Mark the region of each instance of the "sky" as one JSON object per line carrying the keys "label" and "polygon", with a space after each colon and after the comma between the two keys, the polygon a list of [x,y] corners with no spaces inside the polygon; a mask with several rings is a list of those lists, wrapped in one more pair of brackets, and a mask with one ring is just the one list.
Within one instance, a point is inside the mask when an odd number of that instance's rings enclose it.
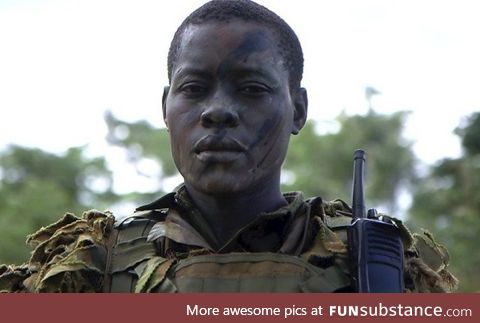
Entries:
{"label": "sky", "polygon": [[[119,118],[129,121],[147,119],[155,125],[162,127],[161,98],[163,87],[167,85],[166,58],[171,39],[177,27],[189,13],[205,2],[200,0],[158,1],[85,0],[81,1],[39,0],[0,0],[0,150],[13,143],[61,153],[72,146],[88,145],[91,155],[106,155],[113,167],[121,167],[122,152],[107,147],[104,138],[107,131],[103,119],[104,110],[109,109]],[[339,0],[333,1],[317,0],[262,0],[258,2],[273,10],[291,25],[301,41],[305,58],[304,87],[308,89],[310,118],[318,121],[321,133],[336,130],[335,118],[343,111],[348,114],[365,114],[368,108],[364,89],[370,85],[382,93],[372,98],[372,105],[379,113],[390,113],[400,110],[411,111],[406,125],[405,136],[413,142],[415,154],[427,165],[445,157],[457,157],[461,153],[459,140],[452,132],[466,116],[480,109],[480,44],[478,40],[480,28],[480,1],[472,0]],[[148,184],[130,174],[125,176],[148,190]],[[132,182],[127,180],[125,189],[131,189]]]}

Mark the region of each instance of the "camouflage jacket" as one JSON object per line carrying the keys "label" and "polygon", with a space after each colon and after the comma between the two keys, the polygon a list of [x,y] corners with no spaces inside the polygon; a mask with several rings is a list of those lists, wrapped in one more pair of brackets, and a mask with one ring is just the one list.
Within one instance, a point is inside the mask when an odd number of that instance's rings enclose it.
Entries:
{"label": "camouflage jacket", "polygon": [[[20,266],[0,266],[0,290],[6,292],[189,292],[196,291],[219,292],[231,291],[246,292],[322,292],[349,291],[350,279],[347,248],[346,227],[351,221],[350,207],[341,200],[326,202],[319,198],[304,200],[301,193],[288,193],[284,195],[289,204],[274,212],[260,214],[257,219],[239,231],[224,245],[218,245],[211,230],[182,186],[177,192],[171,193],[152,203],[139,208],[132,216],[116,222],[111,212],[88,211],[80,218],[68,213],[57,222],[29,236],[27,243],[34,248],[29,262]],[[455,288],[457,280],[447,269],[449,259],[447,250],[435,241],[429,233],[413,234],[398,220],[394,220],[401,232],[404,245],[405,283],[406,292],[448,292]]]}

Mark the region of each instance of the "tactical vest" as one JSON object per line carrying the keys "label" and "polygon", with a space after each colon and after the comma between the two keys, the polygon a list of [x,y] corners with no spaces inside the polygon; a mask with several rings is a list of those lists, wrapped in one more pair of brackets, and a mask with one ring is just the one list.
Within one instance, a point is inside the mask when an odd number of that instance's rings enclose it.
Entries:
{"label": "tactical vest", "polygon": [[192,252],[179,252],[170,247],[176,243],[166,240],[161,243],[148,241],[148,235],[154,224],[165,219],[168,209],[143,212],[116,224],[111,240],[111,246],[107,262],[107,274],[104,280],[104,292],[111,292],[319,292],[349,291],[350,281],[345,260],[346,256],[346,236],[345,229],[352,218],[341,214],[324,218],[329,226],[323,225],[312,248],[299,256],[269,252],[238,252],[217,254],[205,249],[199,249]]}
{"label": "tactical vest", "polygon": [[[168,222],[184,228],[181,224],[172,222],[172,209],[169,203],[175,197],[173,193],[139,209],[143,210],[124,220],[116,222],[111,213],[92,210],[85,212],[80,218],[68,213],[56,222],[29,236],[28,243],[35,248],[28,263],[18,266],[0,266],[0,291],[16,292],[134,292],[312,292],[351,291],[348,260],[346,229],[351,220],[350,209],[343,201],[324,202],[319,198],[303,201],[307,211],[302,213],[308,221],[293,222],[280,249],[278,253],[264,252],[246,252],[216,253],[207,248],[198,247],[197,241],[190,240],[187,247],[163,225]],[[447,249],[436,241],[429,232],[411,234],[400,220],[392,218],[400,230],[404,245],[405,287],[408,292],[446,292],[455,290],[458,280],[448,271],[449,257]],[[241,246],[230,250],[243,250]]]}

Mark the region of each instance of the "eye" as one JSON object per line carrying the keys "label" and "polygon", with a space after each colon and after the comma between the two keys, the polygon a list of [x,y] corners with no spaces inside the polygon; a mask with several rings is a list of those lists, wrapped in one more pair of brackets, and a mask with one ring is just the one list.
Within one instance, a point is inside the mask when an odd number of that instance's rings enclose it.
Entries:
{"label": "eye", "polygon": [[183,84],[179,87],[179,91],[188,96],[194,97],[203,95],[204,94],[208,91],[207,87],[201,83],[195,82],[190,82]]}
{"label": "eye", "polygon": [[267,85],[260,83],[255,83],[257,82],[253,83],[247,83],[240,86],[239,91],[244,94],[251,96],[257,96],[265,94],[270,92],[272,90]]}

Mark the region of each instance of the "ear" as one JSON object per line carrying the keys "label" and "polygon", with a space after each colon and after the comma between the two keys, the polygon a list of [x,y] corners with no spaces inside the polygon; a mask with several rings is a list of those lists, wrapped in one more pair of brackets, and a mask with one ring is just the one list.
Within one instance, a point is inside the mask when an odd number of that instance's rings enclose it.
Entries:
{"label": "ear", "polygon": [[308,99],[307,92],[305,88],[299,88],[296,92],[294,99],[293,97],[294,109],[294,116],[292,130],[292,134],[297,135],[305,124],[307,118],[308,104]]}
{"label": "ear", "polygon": [[166,102],[170,87],[165,85],[162,97],[162,108],[163,118],[168,130],[168,124],[166,118]]}

